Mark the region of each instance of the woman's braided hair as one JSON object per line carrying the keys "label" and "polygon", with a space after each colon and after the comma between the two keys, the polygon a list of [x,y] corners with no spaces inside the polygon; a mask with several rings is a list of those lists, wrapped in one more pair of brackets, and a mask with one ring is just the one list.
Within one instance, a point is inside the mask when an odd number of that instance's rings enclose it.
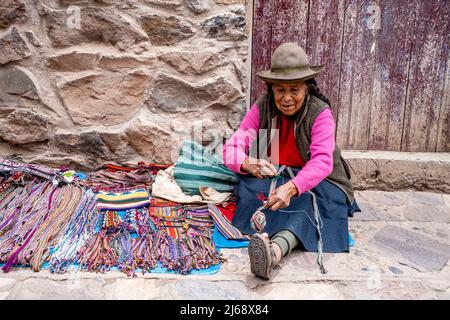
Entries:
{"label": "woman's braided hair", "polygon": [[311,95],[315,96],[320,99],[326,103],[331,107],[331,104],[328,98],[329,97],[327,97],[321,93],[316,81],[313,77],[312,79],[306,80],[305,83],[308,87],[308,93]]}

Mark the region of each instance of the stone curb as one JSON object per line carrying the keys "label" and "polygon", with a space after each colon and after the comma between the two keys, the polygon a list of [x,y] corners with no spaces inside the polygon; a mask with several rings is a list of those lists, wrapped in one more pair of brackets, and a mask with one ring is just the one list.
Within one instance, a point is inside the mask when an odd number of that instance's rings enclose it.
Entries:
{"label": "stone curb", "polygon": [[343,157],[347,160],[351,170],[352,180],[355,190],[364,190],[373,189],[387,191],[395,191],[407,189],[413,189],[419,191],[430,191],[435,192],[450,193],[450,153],[429,153],[407,152],[375,151],[342,151]]}

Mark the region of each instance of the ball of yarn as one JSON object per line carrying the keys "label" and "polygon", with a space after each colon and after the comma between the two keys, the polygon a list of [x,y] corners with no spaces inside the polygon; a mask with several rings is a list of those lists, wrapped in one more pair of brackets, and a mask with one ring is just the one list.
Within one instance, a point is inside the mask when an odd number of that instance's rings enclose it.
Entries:
{"label": "ball of yarn", "polygon": [[251,226],[256,232],[260,233],[264,228],[266,224],[266,219],[265,214],[261,211],[256,211],[252,216],[250,221],[251,225]]}

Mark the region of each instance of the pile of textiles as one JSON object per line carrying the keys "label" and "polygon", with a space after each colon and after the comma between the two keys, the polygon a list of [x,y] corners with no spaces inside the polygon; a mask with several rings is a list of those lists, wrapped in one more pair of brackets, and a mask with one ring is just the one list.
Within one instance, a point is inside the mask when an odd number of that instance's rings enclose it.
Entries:
{"label": "pile of textiles", "polygon": [[235,184],[239,182],[237,175],[225,166],[221,158],[216,155],[213,150],[207,149],[197,142],[192,140],[185,140],[180,150],[178,159],[173,172],[173,176],[184,193],[191,195],[200,195],[200,188],[206,185],[213,188],[219,192],[233,192]]}
{"label": "pile of textiles", "polygon": [[[13,265],[30,265],[34,271],[39,271],[43,263],[51,259],[50,248],[57,246],[67,227],[71,225],[74,217],[78,218],[80,223],[84,223],[96,214],[96,202],[94,193],[90,190],[81,188],[75,184],[65,184],[62,173],[44,166],[24,163],[0,158],[0,172],[3,178],[0,184],[0,262],[5,263],[1,270],[8,272]],[[74,242],[76,244],[84,239],[81,237],[87,229],[83,228],[82,232]]]}
{"label": "pile of textiles", "polygon": [[182,205],[173,202],[151,197],[144,188],[131,190],[101,191],[96,195],[100,214],[97,227],[97,232],[79,251],[79,263],[81,268],[91,271],[103,271],[115,266],[132,277],[138,268],[143,272],[150,271],[157,267],[163,267],[170,271],[176,271],[182,274],[187,274],[192,270],[206,269],[223,261],[221,256],[211,239],[214,226],[213,221],[210,217],[207,206]]}
{"label": "pile of textiles", "polygon": [[87,188],[91,188],[95,191],[122,188],[126,188],[140,186],[144,186],[150,190],[151,190],[151,186],[159,170],[168,168],[168,165],[146,164],[140,161],[137,166],[132,167],[128,166],[121,166],[110,164],[105,165],[102,169],[91,173],[80,183]]}
{"label": "pile of textiles", "polygon": [[[218,208],[225,206],[232,208],[236,199],[231,195],[221,195],[206,187],[203,193],[209,201],[182,203],[152,196],[152,186],[158,173],[166,171],[168,166],[140,163],[136,166],[128,167],[109,164],[99,171],[85,174],[77,172],[72,177],[67,168],[52,169],[42,165],[28,164],[16,159],[12,160],[0,158],[0,261],[3,271],[7,272],[14,266],[29,266],[36,272],[47,265],[51,272],[63,273],[74,268],[102,273],[114,267],[133,277],[138,272],[150,272],[157,267],[187,275],[192,271],[208,269],[225,261],[212,239],[214,230],[219,230],[232,238],[245,237],[237,232]],[[214,204],[214,199],[221,199],[222,203]]]}

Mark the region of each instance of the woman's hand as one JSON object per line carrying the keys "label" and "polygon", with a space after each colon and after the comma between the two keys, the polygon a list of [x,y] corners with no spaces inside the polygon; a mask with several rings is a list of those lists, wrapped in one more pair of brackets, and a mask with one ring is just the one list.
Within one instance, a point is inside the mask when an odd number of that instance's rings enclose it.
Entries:
{"label": "woman's hand", "polygon": [[241,167],[241,170],[246,171],[252,174],[256,177],[260,179],[264,179],[266,177],[271,177],[275,175],[276,175],[277,171],[275,167],[269,162],[263,159],[257,159],[248,157],[244,162]]}
{"label": "woman's hand", "polygon": [[292,197],[298,194],[297,186],[291,181],[289,182],[279,187],[273,191],[271,195],[269,195],[269,199],[266,205],[266,209],[267,208],[274,211],[280,209],[288,207],[290,203]]}

